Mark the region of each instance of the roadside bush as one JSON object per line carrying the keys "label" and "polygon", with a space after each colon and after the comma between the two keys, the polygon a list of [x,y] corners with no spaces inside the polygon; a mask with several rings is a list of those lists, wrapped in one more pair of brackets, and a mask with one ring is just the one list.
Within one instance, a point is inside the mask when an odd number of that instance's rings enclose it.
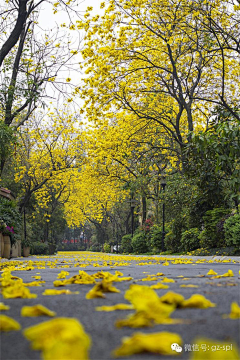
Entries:
{"label": "roadside bush", "polygon": [[47,243],[37,242],[31,242],[30,247],[30,253],[33,255],[47,255],[48,253],[48,245]]}
{"label": "roadside bush", "polygon": [[127,234],[122,237],[121,244],[121,252],[126,253],[131,253],[133,250],[132,243],[131,245],[132,239],[132,238],[131,234]]}
{"label": "roadside bush", "polygon": [[89,249],[89,251],[96,252],[100,252],[101,251],[100,246],[99,244],[92,244]]}
{"label": "roadside bush", "polygon": [[235,214],[235,215],[230,217],[226,220],[224,224],[225,236],[225,240],[227,245],[229,246],[233,245],[239,247],[240,247],[240,214]]}
{"label": "roadside bush", "polygon": [[59,243],[57,246],[57,251],[84,251],[85,249],[85,245],[81,244],[77,243],[79,244],[73,244],[71,243],[67,244],[69,243],[61,244]]}
{"label": "roadside bush", "polygon": [[179,216],[175,218],[172,222],[167,225],[167,229],[169,229],[165,237],[165,244],[166,250],[169,250],[173,252],[180,252],[181,250],[181,238],[182,234],[186,229],[186,219],[183,217]]}
{"label": "roadside bush", "polygon": [[169,231],[165,236],[165,242],[164,240],[166,250],[170,250],[172,252],[180,252],[181,250],[181,246],[180,237],[178,237],[171,231]]}
{"label": "roadside bush", "polygon": [[111,248],[110,244],[106,243],[104,243],[103,248],[105,253],[110,253],[111,252]]}
{"label": "roadside bush", "polygon": [[10,236],[12,246],[16,241],[17,239],[21,239],[22,227],[22,221],[21,216],[17,208],[16,202],[1,197],[0,200],[0,218],[7,227],[3,230],[3,233]]}
{"label": "roadside bush", "polygon": [[163,234],[162,232],[162,228],[156,225],[155,225],[151,228],[150,235],[150,246],[153,251],[160,251],[162,246],[162,238]]}
{"label": "roadside bush", "polygon": [[223,229],[217,226],[226,215],[230,213],[230,209],[220,208],[215,208],[215,209],[207,211],[205,215],[203,216],[204,224],[204,229],[200,235],[200,246],[204,248],[207,247],[209,248],[220,247],[224,246],[224,233]]}
{"label": "roadside bush", "polygon": [[184,231],[181,238],[181,247],[182,247],[184,251],[191,251],[199,248],[200,244],[199,243],[199,238],[200,232],[198,228],[194,228]]}
{"label": "roadside bush", "polygon": [[142,231],[140,232],[138,232],[133,236],[131,244],[133,249],[133,252],[139,254],[148,252],[147,238],[145,233]]}

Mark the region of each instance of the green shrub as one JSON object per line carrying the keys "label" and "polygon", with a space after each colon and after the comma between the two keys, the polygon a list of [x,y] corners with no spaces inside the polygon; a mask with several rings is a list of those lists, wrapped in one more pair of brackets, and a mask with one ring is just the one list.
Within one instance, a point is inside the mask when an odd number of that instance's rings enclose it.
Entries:
{"label": "green shrub", "polygon": [[111,252],[111,248],[110,244],[106,243],[104,243],[103,248],[105,253],[110,253]]}
{"label": "green shrub", "polygon": [[36,241],[38,242],[31,242],[30,251],[31,255],[44,255],[48,254],[48,245],[49,244],[40,242]]}
{"label": "green shrub", "polygon": [[162,238],[163,234],[162,232],[162,228],[156,225],[155,225],[151,228],[150,235],[150,246],[152,250],[156,251],[160,251],[162,247]]}
{"label": "green shrub", "polygon": [[98,244],[92,244],[89,249],[89,251],[96,252],[100,252],[101,250],[100,245]]}
{"label": "green shrub", "polygon": [[227,245],[229,246],[233,245],[239,247],[240,247],[240,214],[235,214],[235,215],[230,217],[226,220],[224,224],[225,236],[225,240]]}
{"label": "green shrub", "polygon": [[206,247],[211,248],[224,246],[224,233],[223,229],[218,227],[218,225],[230,211],[229,209],[219,208],[215,208],[215,209],[207,211],[203,217],[204,223],[204,229],[200,235],[200,246],[204,248]]}
{"label": "green shrub", "polygon": [[76,244],[68,243],[63,244],[59,243],[56,250],[59,251],[85,251],[86,249],[84,244],[74,243]]}
{"label": "green shrub", "polygon": [[132,244],[133,251],[134,253],[138,253],[139,254],[148,252],[147,238],[145,232],[142,231],[140,232],[135,233],[132,239],[131,246]]}
{"label": "green shrub", "polygon": [[6,229],[4,232],[6,231],[6,234],[10,236],[11,240],[11,244],[14,244],[17,239],[21,239],[22,227],[22,221],[21,216],[17,208],[16,202],[0,197],[0,220],[2,220],[8,227],[13,229],[10,232]]}
{"label": "green shrub", "polygon": [[171,230],[165,235],[165,239],[164,241],[166,250],[170,250],[172,252],[180,252],[181,250],[181,246],[180,237],[176,236]]}
{"label": "green shrub", "polygon": [[131,234],[127,234],[122,237],[121,244],[121,252],[126,253],[131,253],[133,250],[131,242],[132,242],[132,236]]}
{"label": "green shrub", "polygon": [[198,228],[194,228],[184,231],[181,238],[181,247],[186,251],[191,251],[196,249],[199,248],[200,244],[199,243],[199,238],[200,232]]}
{"label": "green shrub", "polygon": [[166,250],[169,250],[173,252],[177,252],[181,251],[181,238],[182,234],[186,229],[186,220],[183,216],[182,218],[180,215],[174,219],[171,223],[167,224],[167,228],[168,230],[165,237],[165,246]]}

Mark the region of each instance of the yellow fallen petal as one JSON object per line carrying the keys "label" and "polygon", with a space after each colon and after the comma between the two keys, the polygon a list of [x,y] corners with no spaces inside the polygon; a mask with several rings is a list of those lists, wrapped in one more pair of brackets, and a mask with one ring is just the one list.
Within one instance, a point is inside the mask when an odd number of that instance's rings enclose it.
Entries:
{"label": "yellow fallen petal", "polygon": [[166,294],[161,297],[160,296],[160,301],[166,303],[166,304],[175,305],[177,307],[178,307],[183,303],[185,299],[183,295],[170,291],[166,293]]}
{"label": "yellow fallen petal", "polygon": [[65,271],[61,271],[58,275],[58,277],[56,278],[61,279],[65,279],[67,275],[68,277],[69,273],[70,272]]}
{"label": "yellow fallen petal", "polygon": [[7,310],[11,309],[10,308],[8,305],[4,305],[4,303],[0,302],[0,311]]}
{"label": "yellow fallen petal", "polygon": [[239,319],[240,317],[240,308],[237,302],[232,302],[231,307],[231,311],[229,315],[223,315],[224,318]]}
{"label": "yellow fallen petal", "polygon": [[115,271],[115,275],[119,276],[123,276],[123,273],[119,271]]}
{"label": "yellow fallen petal", "polygon": [[224,277],[234,277],[234,274],[232,270],[230,269],[229,268],[228,272],[222,275]]}
{"label": "yellow fallen petal", "polygon": [[211,360],[239,360],[240,358],[240,354],[236,345],[232,343],[226,342],[220,342],[216,340],[212,340],[207,338],[198,338],[192,341],[199,350],[200,351],[196,351],[192,352],[191,360],[200,360],[204,359]]}
{"label": "yellow fallen petal", "polygon": [[0,315],[0,331],[11,331],[20,330],[21,328],[20,324],[12,318],[5,315]]}
{"label": "yellow fallen petal", "polygon": [[210,269],[207,274],[208,275],[217,275],[217,272],[213,271],[215,270]]}
{"label": "yellow fallen petal", "polygon": [[175,280],[167,278],[166,276],[164,279],[163,278],[161,282],[166,283],[175,283]]}
{"label": "yellow fallen petal", "polygon": [[36,350],[43,350],[43,358],[46,360],[88,359],[88,353],[91,342],[90,338],[84,331],[82,326],[78,320],[69,318],[56,318],[33,326],[24,330],[24,335],[28,340],[32,342],[32,348]]}
{"label": "yellow fallen petal", "polygon": [[44,316],[50,316],[52,317],[56,315],[56,313],[48,309],[44,306],[40,304],[32,306],[26,306],[22,307],[21,312],[21,316],[26,317]]}
{"label": "yellow fallen petal", "polygon": [[216,278],[229,277],[234,277],[234,274],[232,270],[228,270],[228,272],[221,275],[218,275],[211,278],[212,279]]}
{"label": "yellow fallen petal", "polygon": [[157,293],[154,290],[147,286],[135,285],[131,285],[127,291],[125,293],[125,299],[132,303],[135,309],[139,311],[146,310],[146,308],[149,308],[149,304],[158,303],[159,303],[159,297]]}
{"label": "yellow fallen petal", "polygon": [[53,280],[53,285],[56,287],[64,286],[67,285],[67,280],[55,280],[54,282]]}
{"label": "yellow fallen petal", "polygon": [[[183,322],[183,320],[179,319],[173,319],[169,317],[170,313],[173,312],[174,308],[167,305],[163,304],[162,303],[162,308],[154,309],[156,310],[151,312],[143,311],[138,311],[134,314],[130,314],[127,318],[118,320],[116,321],[115,326],[119,328],[124,327],[138,328],[147,327],[151,327],[156,324],[178,324]],[[164,305],[165,307],[164,309],[163,307]]]}
{"label": "yellow fallen petal", "polygon": [[19,284],[14,284],[13,286],[9,286],[5,288],[2,289],[2,294],[4,298],[36,298],[37,296],[37,294],[32,294],[29,289],[25,287],[22,283],[17,283]]}
{"label": "yellow fallen petal", "polygon": [[145,312],[136,312],[136,313],[129,315],[127,318],[118,320],[116,321],[115,325],[117,328],[128,327],[135,328],[150,327],[154,325],[154,321],[153,321],[152,317],[148,316],[149,315]]}
{"label": "yellow fallen petal", "polygon": [[188,308],[186,307],[195,308],[205,308],[214,307],[217,305],[213,303],[210,300],[206,299],[203,295],[199,294],[194,294],[188,299],[184,301],[181,305],[182,308]]}
{"label": "yellow fallen petal", "polygon": [[102,291],[99,291],[93,288],[93,289],[90,290],[86,295],[86,299],[100,298],[104,298],[106,297]]}
{"label": "yellow fallen petal", "polygon": [[81,338],[77,340],[75,339],[62,342],[62,340],[57,341],[50,347],[42,350],[43,358],[45,360],[60,360],[81,359],[87,360],[89,359],[88,352],[88,345],[86,346],[83,342]]}
{"label": "yellow fallen petal", "polygon": [[109,282],[105,280],[102,280],[102,281],[95,285],[86,295],[86,299],[90,299],[100,297],[105,297],[103,293],[106,292],[121,292],[116,287],[112,286],[113,285]]}
{"label": "yellow fallen petal", "polygon": [[179,286],[181,287],[185,287],[194,288],[198,288],[199,286],[198,285],[188,284],[187,285],[183,284]]}
{"label": "yellow fallen petal", "polygon": [[122,340],[122,345],[114,351],[113,355],[116,357],[128,356],[139,353],[146,352],[150,352],[165,355],[176,355],[179,354],[171,349],[171,344],[177,343],[180,347],[182,343],[181,337],[175,333],[165,332],[161,332],[159,333],[146,334],[140,333],[136,333],[129,337],[124,337]]}
{"label": "yellow fallen petal", "polygon": [[79,294],[79,292],[78,291],[74,292],[73,292],[69,290],[59,290],[51,289],[47,289],[41,294],[44,295],[54,295],[69,294]]}
{"label": "yellow fallen petal", "polygon": [[167,285],[165,285],[161,283],[156,283],[158,284],[152,285],[149,287],[152,289],[167,289],[170,287]]}
{"label": "yellow fallen petal", "polygon": [[169,266],[169,262],[166,261],[166,262],[161,265],[165,266]]}
{"label": "yellow fallen petal", "polygon": [[158,295],[154,290],[147,286],[135,285],[131,285],[129,289],[125,293],[125,299],[132,303],[136,311],[136,313],[127,317],[127,319],[121,320],[117,323],[117,326],[128,326],[133,327],[150,326],[153,324],[169,323],[173,321],[169,317],[176,307],[175,305],[169,305],[161,302]]}
{"label": "yellow fallen petal", "polygon": [[107,311],[124,310],[130,310],[134,309],[133,305],[129,304],[120,303],[112,306],[104,306],[96,307],[95,310],[98,311]]}

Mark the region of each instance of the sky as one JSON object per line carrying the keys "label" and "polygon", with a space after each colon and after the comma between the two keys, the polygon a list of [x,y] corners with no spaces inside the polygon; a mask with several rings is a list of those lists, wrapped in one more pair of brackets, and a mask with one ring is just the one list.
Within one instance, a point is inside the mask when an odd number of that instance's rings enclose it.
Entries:
{"label": "sky", "polygon": [[[62,10],[58,11],[55,15],[53,12],[53,5],[47,2],[43,2],[38,20],[39,26],[39,32],[41,35],[41,29],[48,31],[50,31],[63,23],[70,24],[69,18],[66,12]],[[77,9],[82,16],[83,16],[88,6],[94,7],[90,14],[101,14],[104,10],[100,10],[100,4],[104,0],[79,0],[78,3],[79,4]],[[84,68],[81,72],[78,65],[76,65],[76,71],[69,71],[65,69],[65,71],[61,71],[58,78],[71,78],[71,83],[77,86],[80,84],[81,80],[84,76]],[[75,31],[66,30],[66,28],[63,30],[71,36],[72,45],[74,50],[74,45],[78,46],[77,45],[79,41],[79,34]],[[77,63],[82,61],[81,55],[79,54],[74,57],[74,61]],[[80,107],[84,104],[82,102],[79,98],[78,102]],[[77,16],[71,19],[74,23],[78,19]],[[80,48],[84,47],[84,42],[81,40]],[[48,91],[52,95],[53,90],[49,88]],[[83,31],[80,37],[83,38]],[[53,107],[55,105],[53,99]]]}
{"label": "sky", "polygon": [[[46,29],[51,29],[54,23],[56,23],[60,24],[64,22],[69,22],[69,19],[65,11],[60,11],[55,14],[53,14],[53,6],[47,2],[43,2],[42,6],[39,19],[39,23]],[[79,0],[79,4],[78,9],[83,15],[88,7],[92,5],[93,9],[92,14],[100,14],[101,12],[100,7],[100,3],[104,1],[102,0]]]}

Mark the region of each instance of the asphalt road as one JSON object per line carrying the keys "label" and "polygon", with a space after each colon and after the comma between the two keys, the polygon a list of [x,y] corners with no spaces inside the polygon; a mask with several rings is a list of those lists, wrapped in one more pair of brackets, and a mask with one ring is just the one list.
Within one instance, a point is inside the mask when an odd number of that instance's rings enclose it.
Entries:
{"label": "asphalt road", "polygon": [[[239,320],[223,319],[222,314],[230,314],[230,306],[233,301],[240,303],[239,273],[240,265],[240,259],[232,257],[231,261],[226,258],[209,258],[191,257],[191,263],[186,263],[188,258],[180,264],[176,264],[173,257],[136,257],[112,255],[92,255],[84,256],[74,253],[64,256],[40,257],[22,258],[9,261],[2,261],[2,267],[31,265],[31,270],[12,271],[12,275],[21,277],[24,282],[30,282],[34,280],[33,276],[40,274],[45,283],[40,287],[30,287],[30,291],[38,295],[37,299],[5,299],[1,296],[0,301],[10,306],[10,310],[2,312],[18,321],[23,329],[33,325],[51,319],[45,316],[37,317],[20,317],[21,306],[41,304],[56,312],[58,317],[69,317],[78,319],[92,339],[92,346],[90,352],[90,360],[104,360],[113,359],[111,354],[113,350],[120,346],[122,337],[129,336],[136,332],[152,333],[166,331],[178,333],[183,338],[183,344],[189,344],[193,345],[197,337],[209,338],[213,341],[236,343],[240,348],[240,325]],[[130,312],[129,310],[106,312],[95,311],[95,306],[114,305],[118,303],[129,303],[124,298],[124,294],[131,284],[149,285],[156,284],[158,281],[139,281],[148,275],[162,272],[167,277],[175,280],[174,284],[169,282],[169,289],[154,290],[161,296],[170,290],[181,294],[188,299],[193,293],[201,294],[218,306],[205,309],[192,308],[178,309],[172,314],[172,318],[184,319],[186,323],[180,324],[158,325],[148,328],[116,328],[114,324],[116,320],[125,318]],[[63,287],[80,293],[71,295],[42,296],[44,289],[54,289],[53,282],[62,270],[70,272],[68,277],[78,274],[78,270],[85,270],[89,275],[101,270],[110,272],[114,274],[116,270],[120,271],[126,276],[131,276],[134,280],[114,283],[113,285],[120,289],[121,293],[107,293],[105,299],[85,299],[86,293],[94,286],[90,284],[73,284]],[[23,335],[21,331],[1,332],[1,360],[15,360],[40,359],[41,355],[39,351],[32,350],[29,342]],[[141,360],[170,359],[175,357],[144,353],[126,357],[127,360]],[[214,279],[206,275],[211,268],[219,274],[225,273],[230,269],[234,272],[234,277]],[[184,347],[179,359],[190,359],[194,351],[185,351]],[[199,286],[198,288],[180,287],[182,284],[186,285],[190,284]],[[168,266],[162,266],[166,259],[170,262]],[[84,263],[88,264],[86,268],[78,267]],[[38,269],[44,265],[46,269]]]}

